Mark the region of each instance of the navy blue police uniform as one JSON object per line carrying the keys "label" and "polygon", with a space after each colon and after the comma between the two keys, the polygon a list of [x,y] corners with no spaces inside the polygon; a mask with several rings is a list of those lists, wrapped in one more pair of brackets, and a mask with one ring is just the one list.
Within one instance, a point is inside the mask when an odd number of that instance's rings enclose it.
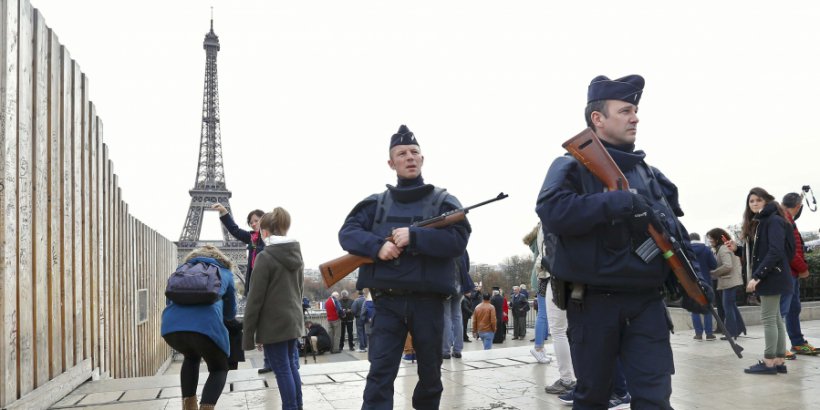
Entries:
{"label": "navy blue police uniform", "polygon": [[[674,369],[669,333],[670,327],[662,291],[672,272],[660,254],[645,263],[633,250],[649,238],[646,234],[630,228],[630,220],[634,215],[633,203],[637,195],[642,196],[654,212],[655,218],[688,247],[688,234],[676,218],[683,215],[678,202],[677,187],[659,171],[644,162],[645,154],[631,146],[614,146],[604,142],[605,147],[626,177],[631,191],[610,191],[581,164],[569,156],[558,157],[551,165],[538,197],[536,209],[545,231],[558,235],[551,275],[570,284],[575,293],[567,305],[568,335],[577,383],[574,395],[573,409],[606,409],[613,384],[613,370],[620,359],[632,399],[632,408],[666,409],[670,407],[671,379]],[[622,100],[637,105],[643,89],[644,78],[635,75],[613,80],[600,76],[595,78],[589,87],[588,102],[599,100]]]}
{"label": "navy blue police uniform", "polygon": [[[357,288],[370,288],[376,311],[369,347],[370,369],[367,378],[362,409],[393,409],[394,386],[407,333],[411,333],[416,356],[419,380],[413,394],[413,407],[420,409],[438,409],[443,387],[441,381],[443,319],[443,300],[455,292],[456,263],[465,251],[471,230],[467,220],[442,228],[410,227],[410,242],[396,259],[385,261],[378,259],[379,250],[395,228],[408,227],[414,222],[433,217],[462,207],[459,201],[444,190],[425,183],[420,176],[411,180],[399,178],[397,186],[387,185],[386,192],[372,195],[357,204],[347,217],[339,233],[340,244],[347,252],[372,258],[376,262],[359,267]],[[419,145],[413,134],[403,125],[391,139],[391,148],[396,145]]]}

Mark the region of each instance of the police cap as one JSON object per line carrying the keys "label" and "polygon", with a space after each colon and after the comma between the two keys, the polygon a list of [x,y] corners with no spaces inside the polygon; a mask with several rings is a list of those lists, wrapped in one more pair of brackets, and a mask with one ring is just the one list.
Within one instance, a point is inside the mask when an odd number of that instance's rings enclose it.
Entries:
{"label": "police cap", "polygon": [[644,87],[645,81],[643,77],[639,75],[630,75],[612,80],[605,76],[599,75],[592,80],[589,85],[587,103],[602,100],[619,100],[638,105]]}
{"label": "police cap", "polygon": [[419,144],[413,133],[409,129],[406,125],[402,124],[396,133],[392,135],[389,148],[391,149],[395,146],[400,145],[415,145],[419,146]]}

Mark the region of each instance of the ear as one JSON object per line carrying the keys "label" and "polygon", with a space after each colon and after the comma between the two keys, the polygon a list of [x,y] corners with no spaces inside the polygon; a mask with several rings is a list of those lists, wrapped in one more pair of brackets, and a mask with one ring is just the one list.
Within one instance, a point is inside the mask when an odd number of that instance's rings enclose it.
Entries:
{"label": "ear", "polygon": [[391,158],[387,162],[388,166],[393,170],[396,170],[396,168],[394,163]]}
{"label": "ear", "polygon": [[590,115],[591,122],[592,122],[596,129],[601,127],[603,124],[603,120],[602,122],[603,115],[601,112],[597,111],[593,111]]}

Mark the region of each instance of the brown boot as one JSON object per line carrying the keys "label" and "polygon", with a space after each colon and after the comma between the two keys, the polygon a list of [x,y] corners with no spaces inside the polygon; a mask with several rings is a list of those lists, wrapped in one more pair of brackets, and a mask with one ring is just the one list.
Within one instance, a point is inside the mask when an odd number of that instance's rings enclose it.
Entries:
{"label": "brown boot", "polygon": [[215,404],[200,404],[199,409],[200,410],[211,410],[215,409]]}
{"label": "brown boot", "polygon": [[197,396],[193,396],[191,397],[183,397],[182,402],[183,406],[183,410],[198,410]]}

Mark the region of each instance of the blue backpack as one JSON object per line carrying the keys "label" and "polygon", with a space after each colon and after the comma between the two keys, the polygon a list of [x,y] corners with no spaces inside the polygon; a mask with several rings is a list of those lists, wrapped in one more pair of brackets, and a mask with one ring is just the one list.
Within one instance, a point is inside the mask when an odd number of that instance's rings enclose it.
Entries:
{"label": "blue backpack", "polygon": [[221,275],[218,266],[202,262],[187,262],[180,266],[168,279],[165,293],[166,297],[175,303],[183,305],[190,305],[211,304],[215,302],[219,299],[219,293],[221,289]]}

